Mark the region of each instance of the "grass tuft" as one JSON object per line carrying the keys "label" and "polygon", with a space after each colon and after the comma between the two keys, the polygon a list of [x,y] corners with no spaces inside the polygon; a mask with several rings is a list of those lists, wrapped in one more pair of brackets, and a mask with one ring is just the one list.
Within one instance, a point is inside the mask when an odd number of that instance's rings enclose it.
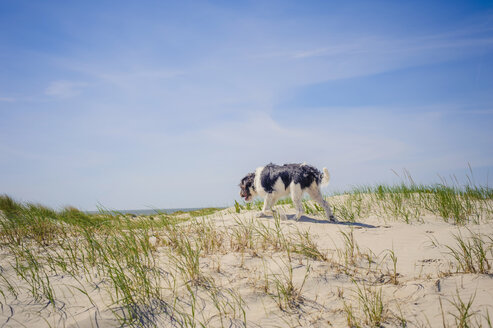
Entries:
{"label": "grass tuft", "polygon": [[486,274],[491,272],[491,261],[493,261],[493,237],[479,233],[475,233],[469,230],[469,238],[463,237],[460,232],[454,236],[456,243],[456,247],[445,245],[453,257],[458,271],[466,273],[477,273]]}

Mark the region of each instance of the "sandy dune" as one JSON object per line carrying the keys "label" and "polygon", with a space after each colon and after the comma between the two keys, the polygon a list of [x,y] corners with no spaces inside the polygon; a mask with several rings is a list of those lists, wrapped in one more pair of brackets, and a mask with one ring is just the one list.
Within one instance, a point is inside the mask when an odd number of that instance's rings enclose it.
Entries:
{"label": "sandy dune", "polygon": [[[305,215],[298,221],[294,221],[294,209],[287,205],[276,207],[279,219],[272,217],[256,218],[256,210],[237,212],[232,208],[179,224],[196,241],[212,243],[200,256],[200,278],[192,282],[183,277],[170,256],[169,235],[162,231],[154,231],[151,242],[154,248],[155,265],[163,270],[161,286],[165,307],[156,300],[155,309],[151,303],[140,312],[150,320],[139,321],[143,326],[192,326],[201,322],[209,327],[226,326],[281,327],[335,327],[360,326],[454,327],[460,324],[460,308],[471,301],[468,321],[474,326],[488,327],[488,313],[493,316],[493,277],[491,267],[487,270],[489,274],[465,273],[459,268],[448,247],[457,248],[456,234],[467,238],[471,233],[480,233],[488,243],[488,236],[493,236],[492,222],[457,226],[430,215],[419,218],[421,222],[407,223],[371,215],[354,223],[330,224],[320,215]],[[8,290],[8,283],[2,282],[0,327],[107,327],[120,325],[114,314],[120,312],[109,288],[109,278],[92,272],[76,278],[72,275],[53,272],[49,279],[55,291],[57,303],[53,305],[42,299],[33,299],[29,286],[15,276],[12,265],[16,257],[3,248],[0,252],[0,264],[3,275],[18,291],[14,297]],[[210,227],[214,232],[201,232],[196,228],[186,227],[195,224]],[[183,321],[184,315],[169,314],[174,309],[192,319],[189,323]],[[492,250],[488,249],[487,259],[492,263]],[[284,286],[288,288],[288,297],[282,298]],[[380,315],[375,318],[371,317],[372,313]],[[261,235],[269,230],[271,235]]]}

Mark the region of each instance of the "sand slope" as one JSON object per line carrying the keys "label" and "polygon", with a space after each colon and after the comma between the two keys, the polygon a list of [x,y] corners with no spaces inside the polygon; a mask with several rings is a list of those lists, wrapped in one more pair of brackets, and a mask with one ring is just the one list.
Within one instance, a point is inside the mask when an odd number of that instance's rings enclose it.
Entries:
{"label": "sand slope", "polygon": [[[421,222],[407,223],[371,215],[354,223],[330,224],[322,216],[305,215],[298,221],[294,221],[294,209],[286,205],[276,207],[280,220],[271,217],[257,218],[255,210],[236,213],[233,208],[180,225],[206,224],[214,230],[215,245],[200,254],[200,270],[203,280],[191,283],[181,276],[170,256],[168,234],[155,230],[152,238],[157,266],[163,269],[162,293],[164,301],[178,298],[174,305],[181,311],[189,314],[194,310],[193,319],[188,325],[201,322],[207,326],[243,326],[264,327],[325,327],[370,326],[376,323],[364,306],[382,306],[380,316],[382,326],[435,327],[453,327],[459,324],[460,303],[472,302],[469,321],[474,326],[488,327],[487,312],[493,317],[493,277],[491,268],[488,274],[464,273],[459,270],[447,245],[453,248],[458,244],[453,234],[467,237],[472,232],[480,232],[488,242],[487,236],[493,236],[493,224],[490,222],[459,227],[434,216],[420,217]],[[108,327],[121,325],[115,318],[118,308],[111,296],[109,278],[92,273],[90,277],[81,275],[79,280],[64,273],[53,273],[49,278],[56,294],[56,304],[47,304],[46,300],[33,298],[29,286],[15,275],[12,265],[16,257],[5,249],[0,249],[0,264],[2,273],[18,291],[14,297],[5,282],[1,283],[2,290],[0,316],[0,327]],[[139,323],[143,325],[184,326],[188,324],[162,309],[157,311],[143,309],[142,315],[152,313],[153,317]],[[311,245],[321,253],[312,256],[301,247],[303,236],[309,236],[304,245]],[[198,240],[210,238],[210,233],[201,233],[196,228],[190,230],[190,237]],[[291,287],[291,298],[282,299],[280,289]],[[283,240],[292,247],[291,251],[281,245]],[[490,250],[486,257],[493,264],[492,254]],[[191,290],[196,297],[195,302],[190,300]],[[270,231],[272,235],[262,235],[261,231]],[[253,231],[249,239],[247,231]],[[214,294],[218,303],[213,303]]]}

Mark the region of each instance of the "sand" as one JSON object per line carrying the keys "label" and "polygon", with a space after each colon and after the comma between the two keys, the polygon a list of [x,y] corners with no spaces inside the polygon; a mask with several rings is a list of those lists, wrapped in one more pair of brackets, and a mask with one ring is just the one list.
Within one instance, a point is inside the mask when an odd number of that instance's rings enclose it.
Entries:
{"label": "sand", "polygon": [[[294,218],[294,209],[285,205],[275,207],[281,218],[278,223],[285,238],[299,238],[299,232],[307,232],[325,258],[314,259],[296,252],[289,253],[267,243],[241,248],[231,237],[231,232],[243,226],[263,224],[275,229],[276,220],[272,217],[257,218],[255,210],[236,213],[233,207],[203,218],[217,230],[218,246],[200,256],[200,269],[203,275],[215,283],[213,287],[205,281],[189,285],[199,300],[194,304],[195,320],[211,327],[244,325],[256,327],[323,327],[372,326],[372,320],[364,310],[375,296],[382,295],[381,326],[434,327],[454,327],[458,325],[460,303],[472,302],[469,321],[474,326],[488,327],[487,312],[493,317],[493,274],[464,273],[457,266],[448,246],[456,247],[455,235],[469,236],[470,232],[479,232],[485,236],[493,236],[493,222],[458,226],[431,215],[421,217],[419,222],[407,223],[373,215],[358,220],[358,222],[333,224],[326,221],[319,215],[304,215],[298,222]],[[79,280],[62,272],[49,277],[56,294],[57,305],[34,299],[28,285],[16,278],[11,265],[16,258],[5,249],[0,249],[0,264],[2,272],[20,290],[15,297],[8,292],[5,282],[1,284],[4,296],[0,295],[0,327],[111,327],[121,325],[114,315],[118,310],[108,291],[108,277],[93,275],[90,281],[82,275]],[[166,273],[179,275],[170,258],[165,236],[156,230],[151,238],[157,263]],[[175,290],[170,287],[170,280],[163,284],[163,295],[182,295],[183,302],[175,305],[189,314],[192,306],[187,297],[190,293],[184,280],[174,279]],[[291,279],[296,294],[292,302],[279,300],[276,283],[287,284]],[[180,326],[179,321],[173,321],[168,314],[157,311],[151,321],[158,326]],[[211,291],[216,288],[224,301],[224,313],[229,313],[222,321],[211,299]],[[241,296],[241,302],[232,301],[235,296]],[[489,262],[493,263],[491,251],[488,255]]]}

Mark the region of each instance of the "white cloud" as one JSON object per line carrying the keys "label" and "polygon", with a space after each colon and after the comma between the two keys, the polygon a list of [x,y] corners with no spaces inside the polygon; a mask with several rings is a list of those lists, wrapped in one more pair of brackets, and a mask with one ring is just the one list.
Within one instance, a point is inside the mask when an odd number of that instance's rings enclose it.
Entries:
{"label": "white cloud", "polygon": [[186,73],[178,70],[168,70],[156,68],[147,68],[145,69],[123,71],[95,72],[91,70],[86,71],[86,73],[89,73],[97,78],[101,79],[121,87],[132,87],[137,86],[143,83],[147,83],[151,81],[160,80],[165,80],[180,76]]}
{"label": "white cloud", "polygon": [[384,37],[377,35],[372,35],[358,38],[350,41],[338,42],[334,41],[333,43],[321,42],[312,48],[283,53],[288,56],[297,59],[324,56],[346,55],[356,53],[366,52],[377,53],[404,53],[420,51],[424,52],[429,51],[443,49],[463,48],[467,51],[474,51],[473,48],[481,48],[493,44],[493,38],[491,35],[492,28],[480,23],[476,23],[459,29],[451,30],[439,33],[427,34],[419,36],[411,36],[396,38]]}
{"label": "white cloud", "polygon": [[[326,127],[321,124],[314,125],[309,123],[303,122],[295,126],[284,124],[275,120],[266,113],[253,112],[241,121],[220,122],[201,132],[202,142],[219,147],[229,154],[233,158],[241,158],[246,161],[253,161],[259,164],[268,161],[286,162],[295,161],[308,161],[312,163],[329,163],[343,166],[347,163],[357,163],[361,164],[370,161],[400,158],[411,151],[410,147],[398,138],[391,138],[377,134],[372,135],[359,133],[357,128],[362,122],[354,122],[356,125],[352,131],[343,126]],[[327,117],[320,117],[321,120],[327,120]]]}
{"label": "white cloud", "polygon": [[493,37],[488,29],[471,28],[438,33],[418,35],[410,35],[399,37],[368,33],[353,37],[343,37],[327,34],[324,38],[313,38],[306,40],[287,39],[276,43],[278,47],[271,47],[265,52],[260,51],[245,57],[257,66],[262,66],[262,71],[266,72],[264,81],[272,81],[278,84],[281,83],[285,86],[291,84],[299,85],[317,83],[324,81],[366,76],[414,66],[425,65],[485,54],[493,52]]}
{"label": "white cloud", "polygon": [[59,80],[57,81],[52,81],[49,85],[45,90],[46,95],[58,98],[69,98],[77,95],[81,93],[82,89],[87,86],[87,83],[82,82],[78,82],[63,80]]}
{"label": "white cloud", "polygon": [[343,56],[352,55],[360,53],[376,53],[380,54],[411,53],[433,51],[444,49],[465,48],[470,51],[475,47],[483,47],[493,45],[493,38],[489,37],[464,38],[450,37],[445,37],[434,35],[417,38],[396,39],[373,37],[363,38],[351,43],[335,44],[331,46],[321,47],[288,53],[286,55],[295,59],[305,59],[314,57],[335,56]]}

